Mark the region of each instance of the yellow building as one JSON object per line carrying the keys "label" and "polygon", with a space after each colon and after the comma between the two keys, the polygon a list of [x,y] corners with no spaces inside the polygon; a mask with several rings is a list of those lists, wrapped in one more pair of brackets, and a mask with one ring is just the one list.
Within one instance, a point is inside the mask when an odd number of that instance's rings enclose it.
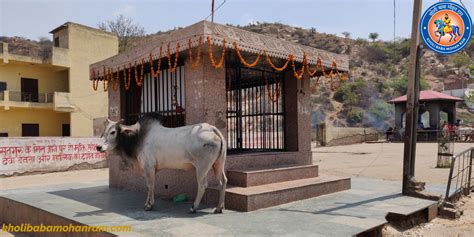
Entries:
{"label": "yellow building", "polygon": [[75,23],[67,22],[50,32],[53,36],[53,45],[52,49],[35,56],[26,56],[9,52],[9,44],[0,42],[0,136],[18,137],[25,136],[93,136],[93,122],[103,120],[108,115],[108,102],[107,93],[102,90],[93,91],[89,79],[89,65],[110,57],[118,53],[118,38],[113,34]]}

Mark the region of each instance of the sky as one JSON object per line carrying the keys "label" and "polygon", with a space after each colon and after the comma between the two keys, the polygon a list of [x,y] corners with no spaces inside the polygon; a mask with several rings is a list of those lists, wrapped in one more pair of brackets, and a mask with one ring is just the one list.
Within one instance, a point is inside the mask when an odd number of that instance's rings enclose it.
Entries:
{"label": "sky", "polygon": [[[66,0],[0,0],[0,36],[19,36],[36,40],[41,36],[52,37],[48,32],[65,22],[69,21],[97,28],[98,23],[113,19],[122,13],[144,27],[149,34],[190,25],[204,19],[210,14],[211,0]],[[225,0],[225,3],[216,11],[214,21],[223,24],[244,25],[257,22],[276,22],[306,28],[314,28],[319,32],[341,35],[345,31],[350,32],[352,38],[368,38],[369,33],[374,32],[379,33],[379,38],[385,40],[393,40],[394,30],[393,24],[394,4],[393,0]],[[396,37],[404,38],[409,37],[411,29],[413,0],[396,0]],[[462,0],[470,13],[474,17],[474,0]],[[423,9],[439,1],[437,0],[423,0]],[[219,6],[224,0],[215,0],[215,7]]]}

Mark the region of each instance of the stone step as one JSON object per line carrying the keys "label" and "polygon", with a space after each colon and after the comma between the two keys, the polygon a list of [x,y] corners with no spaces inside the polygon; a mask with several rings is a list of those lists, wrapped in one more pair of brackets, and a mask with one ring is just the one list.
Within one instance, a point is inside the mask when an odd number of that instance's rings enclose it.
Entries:
{"label": "stone step", "polygon": [[[283,182],[262,185],[249,187],[227,187],[226,192],[225,205],[226,209],[246,212],[278,205],[319,196],[345,190],[350,189],[351,185],[350,178],[331,177],[323,176],[324,177],[319,177],[295,180]],[[203,202],[214,205],[218,202],[218,190],[214,187],[209,187],[204,197]]]}
{"label": "stone step", "polygon": [[318,165],[305,165],[303,166],[285,166],[268,169],[257,169],[235,170],[231,170],[227,171],[228,185],[233,186],[246,187],[262,185],[280,182],[296,180],[300,179],[313,178],[318,176]]}

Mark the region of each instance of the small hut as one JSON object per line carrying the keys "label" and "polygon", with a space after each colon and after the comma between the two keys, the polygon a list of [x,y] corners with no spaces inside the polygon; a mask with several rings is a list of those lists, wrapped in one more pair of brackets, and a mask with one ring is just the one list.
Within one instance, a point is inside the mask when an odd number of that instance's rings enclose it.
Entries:
{"label": "small hut", "polygon": [[[225,203],[228,208],[246,211],[350,188],[350,180],[346,178],[328,179],[317,178],[317,166],[312,165],[311,138],[311,125],[310,78],[316,81],[320,78],[333,86],[345,79],[349,68],[348,57],[224,25],[202,21],[188,27],[145,39],[130,50],[89,66],[94,89],[106,89],[109,93],[109,117],[113,120],[125,119],[128,124],[135,123],[139,117],[146,113],[160,113],[165,119],[164,126],[173,127],[205,122],[217,126],[227,139],[228,154],[226,167],[230,185],[246,187],[256,185],[263,185],[258,193],[252,193],[244,188],[226,190],[233,201]],[[192,199],[195,195],[197,186],[193,172],[166,170],[158,172],[155,191],[158,197],[169,198],[184,192]],[[118,157],[109,156],[110,186],[134,190],[146,190],[143,177],[122,166]],[[297,188],[302,192],[290,194],[285,200],[278,197],[251,201],[262,193],[292,192]],[[270,183],[278,183],[283,181],[294,181],[293,186],[284,184],[279,188],[264,187]],[[209,180],[212,187],[214,178],[211,174]],[[213,199],[206,195],[203,201]],[[323,185],[315,189],[316,185]]]}
{"label": "small hut", "polygon": [[[435,131],[440,129],[443,122],[441,117],[445,117],[448,123],[454,124],[456,121],[456,103],[464,101],[462,99],[431,90],[420,91],[419,103],[418,129]],[[408,96],[404,95],[391,100],[389,102],[395,104],[395,126],[398,128],[404,128],[405,126],[406,104]],[[445,116],[441,116],[444,112]]]}

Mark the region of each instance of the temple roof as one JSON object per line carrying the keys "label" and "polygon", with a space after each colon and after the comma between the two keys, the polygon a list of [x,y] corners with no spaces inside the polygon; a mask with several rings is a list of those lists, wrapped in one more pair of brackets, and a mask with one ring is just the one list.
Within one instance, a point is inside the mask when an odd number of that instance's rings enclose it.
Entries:
{"label": "temple roof", "polygon": [[111,68],[121,67],[135,61],[138,63],[143,59],[147,60],[151,51],[155,55],[159,54],[159,48],[163,45],[163,51],[162,58],[166,56],[167,45],[169,44],[171,53],[175,53],[176,49],[176,45],[179,41],[179,53],[189,49],[188,42],[191,38],[192,47],[196,47],[201,36],[202,38],[202,43],[206,44],[207,36],[211,36],[213,45],[222,46],[224,38],[227,41],[226,48],[233,48],[232,43],[237,42],[240,50],[246,52],[255,54],[266,48],[269,55],[274,58],[287,59],[288,55],[293,55],[296,62],[302,62],[304,53],[307,55],[309,65],[315,65],[318,57],[320,58],[324,67],[330,68],[334,60],[337,64],[337,68],[341,71],[349,71],[349,59],[347,55],[341,55],[287,41],[264,35],[247,31],[231,26],[214,23],[207,21],[201,21],[190,26],[165,34],[150,37],[143,40],[127,51],[91,65],[90,70],[94,70],[101,75],[103,67]]}
{"label": "temple roof", "polygon": [[[420,91],[420,96],[419,100],[422,101],[437,101],[435,100],[442,101],[452,101],[459,102],[464,101],[463,99],[445,94],[438,92],[430,90],[422,90],[424,91]],[[407,95],[405,95],[393,99],[388,102],[390,103],[402,103],[407,101]]]}

